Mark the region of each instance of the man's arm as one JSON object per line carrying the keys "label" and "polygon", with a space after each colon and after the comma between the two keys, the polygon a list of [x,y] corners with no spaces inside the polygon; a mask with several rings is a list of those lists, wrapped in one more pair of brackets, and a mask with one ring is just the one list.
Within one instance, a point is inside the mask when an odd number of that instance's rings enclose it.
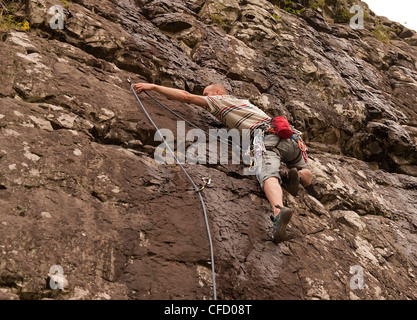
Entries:
{"label": "man's arm", "polygon": [[204,96],[195,95],[183,90],[161,86],[155,84],[145,83],[138,83],[134,85],[135,92],[139,94],[143,91],[154,91],[159,93],[163,95],[169,99],[175,100],[186,103],[191,103],[207,109],[209,108],[208,102],[206,100]]}

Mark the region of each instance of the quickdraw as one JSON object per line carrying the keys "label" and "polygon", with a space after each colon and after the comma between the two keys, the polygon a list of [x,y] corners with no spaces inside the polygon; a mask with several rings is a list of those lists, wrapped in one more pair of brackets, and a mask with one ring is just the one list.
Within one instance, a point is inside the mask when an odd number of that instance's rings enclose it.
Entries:
{"label": "quickdraw", "polygon": [[252,156],[249,168],[249,171],[254,172],[258,166],[259,163],[257,158],[262,157],[262,156],[266,151],[266,149],[264,143],[264,133],[263,131],[259,134],[255,135],[252,146],[251,155]]}
{"label": "quickdraw", "polygon": [[253,146],[253,150],[254,156],[262,156],[266,151],[264,143],[264,133],[262,130],[261,134],[259,134],[254,137]]}
{"label": "quickdraw", "polygon": [[257,162],[256,158],[252,158],[250,163],[249,170],[250,172],[254,172],[256,169],[258,165],[258,160]]}

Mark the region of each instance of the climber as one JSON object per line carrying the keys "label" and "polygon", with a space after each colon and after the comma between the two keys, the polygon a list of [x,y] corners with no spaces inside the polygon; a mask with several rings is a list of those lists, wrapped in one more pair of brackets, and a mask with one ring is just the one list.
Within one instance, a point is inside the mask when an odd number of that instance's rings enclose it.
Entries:
{"label": "climber", "polygon": [[250,129],[251,133],[260,128],[264,130],[264,139],[265,151],[262,156],[263,160],[261,168],[256,176],[273,210],[272,219],[274,223],[274,242],[278,243],[286,240],[286,227],[292,217],[293,209],[284,206],[283,201],[282,180],[279,171],[281,160],[285,162],[290,170],[288,176],[288,182],[284,186],[289,193],[296,197],[300,184],[308,190],[312,185],[312,173],[295,139],[281,139],[275,134],[271,133],[271,118],[261,110],[246,100],[240,99],[228,94],[227,90],[220,84],[213,84],[206,87],[203,92],[203,96],[192,94],[183,90],[147,83],[136,83],[133,87],[137,94],[143,91],[154,91],[163,95],[168,98],[185,103],[190,103],[205,108],[230,128],[237,128],[240,132],[244,129]]}

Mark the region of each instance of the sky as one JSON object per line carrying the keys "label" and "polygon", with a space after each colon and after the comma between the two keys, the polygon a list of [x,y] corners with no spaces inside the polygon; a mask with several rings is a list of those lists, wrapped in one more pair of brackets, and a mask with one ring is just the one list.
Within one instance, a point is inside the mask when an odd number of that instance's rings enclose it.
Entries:
{"label": "sky", "polygon": [[398,22],[410,29],[417,31],[417,1],[415,0],[363,0],[370,8],[374,12],[379,16],[384,16],[393,21]]}

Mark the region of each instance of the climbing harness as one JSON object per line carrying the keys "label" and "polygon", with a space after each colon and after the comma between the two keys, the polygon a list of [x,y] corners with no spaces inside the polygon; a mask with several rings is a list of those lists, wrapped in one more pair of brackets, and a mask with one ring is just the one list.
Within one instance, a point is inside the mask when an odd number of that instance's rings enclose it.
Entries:
{"label": "climbing harness", "polygon": [[[214,258],[213,245],[208,220],[207,213],[204,201],[201,192],[205,187],[211,183],[211,179],[207,177],[203,177],[203,186],[199,188],[182,165],[176,156],[173,150],[170,148],[168,143],[161,134],[162,139],[165,144],[167,148],[171,153],[179,166],[186,176],[191,183],[195,191],[198,195],[202,206],[209,242],[210,251],[211,259],[212,279],[213,283],[213,299],[217,300],[216,280],[215,275],[215,269]],[[130,78],[126,79],[130,85],[131,89],[140,105],[141,108],[150,122],[157,132],[161,132],[157,126],[154,122],[144,106],[142,102],[134,89],[133,84]]]}
{"label": "climbing harness", "polygon": [[296,130],[294,130],[294,135],[293,133],[292,138],[296,143],[297,141],[298,146],[301,151],[303,155],[305,161],[307,165],[308,163],[307,146],[301,137],[302,133],[300,131]]}

